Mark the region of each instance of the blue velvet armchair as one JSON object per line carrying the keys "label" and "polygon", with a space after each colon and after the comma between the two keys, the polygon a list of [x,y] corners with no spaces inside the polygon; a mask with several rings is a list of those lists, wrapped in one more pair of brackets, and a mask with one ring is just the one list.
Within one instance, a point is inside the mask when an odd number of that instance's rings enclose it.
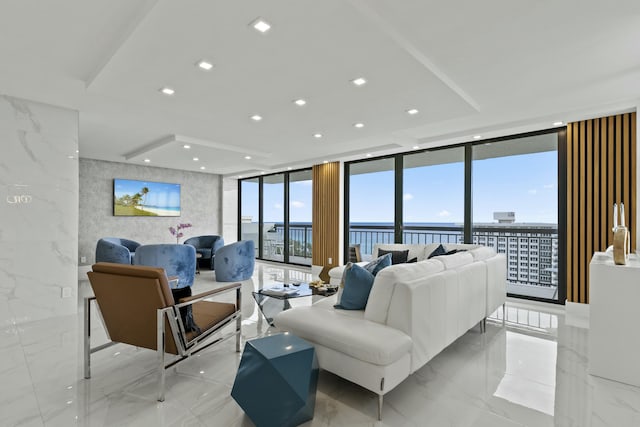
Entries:
{"label": "blue velvet armchair", "polygon": [[197,253],[201,254],[201,260],[208,263],[211,269],[214,269],[214,260],[217,250],[224,246],[224,240],[221,236],[215,235],[204,235],[189,238],[184,241],[184,244],[190,245],[195,247]]}
{"label": "blue velvet armchair", "polygon": [[96,250],[96,262],[108,262],[124,264],[133,264],[134,256],[135,252],[140,245],[141,244],[132,240],[114,237],[101,238],[97,243]]}
{"label": "blue velvet armchair", "polygon": [[134,264],[139,265],[158,267],[163,268],[168,276],[174,276],[178,278],[177,284],[171,284],[171,289],[177,289],[189,287],[194,283],[196,267],[196,252],[194,247],[189,245],[171,244],[152,244],[150,245],[142,245],[137,249]]}
{"label": "blue velvet armchair", "polygon": [[253,274],[255,263],[255,248],[253,240],[244,240],[224,246],[217,251],[214,261],[215,263],[215,271],[216,281],[222,282],[241,281],[246,280],[251,278]]}

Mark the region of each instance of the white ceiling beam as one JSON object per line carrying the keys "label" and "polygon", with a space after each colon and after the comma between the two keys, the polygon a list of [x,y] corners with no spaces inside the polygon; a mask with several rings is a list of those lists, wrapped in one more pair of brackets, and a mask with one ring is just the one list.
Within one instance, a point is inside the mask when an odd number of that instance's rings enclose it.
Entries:
{"label": "white ceiling beam", "polygon": [[90,73],[85,83],[85,86],[88,90],[108,65],[118,52],[122,48],[152,10],[158,2],[158,0],[147,0],[132,18],[128,22],[124,28],[119,32],[120,36],[115,40],[113,42],[101,61],[97,67]]}
{"label": "white ceiling beam", "polygon": [[399,31],[385,20],[364,0],[349,0],[352,5],[364,16],[397,43],[397,45],[403,49],[418,62],[444,83],[448,87],[464,100],[466,103],[477,111],[480,111],[480,106],[476,101],[417,47],[411,42]]}

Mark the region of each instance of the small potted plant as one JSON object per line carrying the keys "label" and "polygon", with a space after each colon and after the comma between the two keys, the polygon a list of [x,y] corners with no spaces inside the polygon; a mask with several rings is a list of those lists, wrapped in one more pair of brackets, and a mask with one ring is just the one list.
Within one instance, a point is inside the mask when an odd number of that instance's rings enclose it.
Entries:
{"label": "small potted plant", "polygon": [[178,227],[169,227],[169,230],[172,235],[176,237],[176,243],[179,244],[180,242],[180,238],[184,235],[182,231],[183,229],[192,227],[192,223],[181,223],[176,226]]}

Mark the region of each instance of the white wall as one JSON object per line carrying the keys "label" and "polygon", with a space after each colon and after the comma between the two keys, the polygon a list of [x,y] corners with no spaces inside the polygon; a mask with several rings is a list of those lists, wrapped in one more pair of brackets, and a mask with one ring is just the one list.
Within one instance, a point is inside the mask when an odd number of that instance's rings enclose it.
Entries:
{"label": "white wall", "polygon": [[[75,313],[77,309],[77,264],[76,259],[78,236],[78,164],[76,151],[78,147],[78,112],[67,109],[0,95],[0,192],[0,320],[3,324],[20,323],[65,314]],[[62,299],[62,288],[67,288],[69,296]]]}
{"label": "white wall", "polygon": [[[123,163],[84,159],[80,159],[80,187],[78,260],[84,256],[87,260],[83,264],[92,264],[95,260],[95,249],[97,241],[103,237],[118,237],[130,239],[144,244],[161,243],[176,243],[175,237],[170,234],[168,228],[179,223],[190,223],[194,226],[185,230],[180,242],[191,236],[211,234],[220,235],[222,230],[221,175],[176,170]],[[181,217],[113,217],[113,178],[118,178],[175,183],[181,184]]]}

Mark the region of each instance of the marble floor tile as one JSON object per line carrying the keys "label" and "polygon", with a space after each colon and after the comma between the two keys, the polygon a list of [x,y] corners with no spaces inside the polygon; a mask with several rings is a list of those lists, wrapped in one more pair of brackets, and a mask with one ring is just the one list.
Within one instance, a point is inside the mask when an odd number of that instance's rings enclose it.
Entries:
{"label": "marble floor tile", "polygon": [[[566,325],[562,308],[509,302],[504,326],[500,309],[489,319],[486,333],[481,334],[477,328],[471,329],[385,396],[382,421],[377,420],[377,396],[329,372],[320,372],[314,419],[304,426],[388,426],[541,427],[552,426],[627,427],[640,426],[640,388],[588,375],[588,329]],[[0,426],[253,426],[252,422],[230,396],[241,354],[235,352],[233,339],[206,350],[168,370],[165,402],[156,402],[157,385],[155,352],[119,344],[92,355],[92,379],[84,380],[82,369],[82,313],[20,324],[5,323],[0,330]],[[262,317],[251,295],[252,291],[284,279],[310,280],[310,271],[303,268],[288,268],[278,264],[258,263],[255,276],[242,284],[243,340],[277,333]],[[219,286],[213,272],[204,270],[198,277],[194,293]],[[94,309],[92,317],[92,337],[94,344],[107,341],[98,313]],[[79,296],[91,295],[88,282],[82,281],[79,288]]]}

